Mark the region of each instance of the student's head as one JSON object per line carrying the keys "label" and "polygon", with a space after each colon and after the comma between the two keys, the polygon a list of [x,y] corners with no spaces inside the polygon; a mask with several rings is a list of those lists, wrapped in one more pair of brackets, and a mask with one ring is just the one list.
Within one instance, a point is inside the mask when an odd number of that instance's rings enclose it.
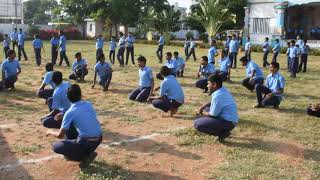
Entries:
{"label": "student's head", "polygon": [[8,57],[9,60],[14,60],[16,56],[16,54],[14,50],[9,50],[7,51]]}
{"label": "student's head", "polygon": [[14,28],[14,31],[17,32],[17,28]]}
{"label": "student's head", "polygon": [[77,52],[75,55],[76,60],[80,61],[82,58],[82,56],[80,52]]}
{"label": "student's head", "polygon": [[138,65],[141,69],[142,68],[146,66],[146,61],[147,61],[145,57],[143,56],[139,56],[137,60],[138,61]]}
{"label": "student's head", "polygon": [[19,30],[21,33],[23,31],[21,27]]}
{"label": "student's head", "polygon": [[229,41],[232,37],[233,36],[228,36],[227,38]]}
{"label": "student's head", "polygon": [[112,36],[111,39],[113,42],[115,40],[115,36]]}
{"label": "student's head", "polygon": [[166,55],[166,60],[171,60],[172,58],[172,53],[171,52],[167,52]]}
{"label": "student's head", "polygon": [[302,38],[301,37],[300,35],[297,35],[297,38],[298,40]]}
{"label": "student's head", "polygon": [[63,30],[60,30],[59,33],[61,35],[63,35],[64,34]]}
{"label": "student's head", "polygon": [[279,39],[276,39],[276,43],[279,43]]}
{"label": "student's head", "polygon": [[177,59],[179,55],[179,54],[176,50],[174,53],[174,58]]}
{"label": "student's head", "polygon": [[202,56],[201,59],[201,63],[203,66],[207,66],[208,64],[208,57],[206,56]]}
{"label": "student's head", "polygon": [[53,71],[53,67],[54,67],[52,63],[47,63],[45,66],[46,71],[48,72]]}
{"label": "student's head", "polygon": [[162,66],[160,70],[160,74],[164,77],[166,77],[170,75],[171,74],[171,70],[166,66]]}
{"label": "student's head", "polygon": [[247,41],[249,42],[250,41],[250,37],[248,35],[247,37]]}
{"label": "student's head", "polygon": [[243,56],[240,60],[240,61],[242,64],[242,66],[246,66],[248,64],[249,60],[247,56]]}
{"label": "student's head", "polygon": [[119,32],[119,35],[122,37],[124,34],[121,32]]}
{"label": "student's head", "polygon": [[226,56],[227,54],[225,50],[221,50],[220,52],[221,58],[227,57]]}
{"label": "student's head", "polygon": [[295,46],[295,42],[296,44],[295,40],[291,40],[290,43],[291,46]]}
{"label": "student's head", "polygon": [[63,77],[61,72],[59,71],[55,71],[52,76],[52,81],[57,85],[61,84],[63,80]]}
{"label": "student's head", "polygon": [[211,47],[212,47],[216,45],[216,41],[214,39],[213,40],[212,39],[210,43]]}
{"label": "student's head", "polygon": [[163,34],[162,32],[159,33],[161,37]]}
{"label": "student's head", "polygon": [[307,43],[307,39],[304,39],[303,41],[306,45]]}
{"label": "student's head", "polygon": [[8,38],[8,34],[5,34],[4,37],[7,38]]}
{"label": "student's head", "polygon": [[98,34],[98,38],[101,39],[102,37],[101,33],[99,36]]}
{"label": "student's head", "polygon": [[38,39],[39,37],[38,33],[37,35],[36,33],[34,36],[34,39]]}
{"label": "student's head", "polygon": [[236,34],[232,35],[232,39],[235,40],[236,39],[236,35],[234,35]]}
{"label": "student's head", "polygon": [[269,38],[267,36],[265,39],[265,42],[268,42],[269,40]]}
{"label": "student's head", "polygon": [[81,93],[81,89],[79,85],[77,84],[72,84],[68,90],[67,92],[67,96],[70,102],[73,103],[80,101],[82,96]]}
{"label": "student's head", "polygon": [[269,65],[270,71],[272,74],[273,74],[277,73],[280,67],[279,63],[275,62],[271,62],[270,67]]}
{"label": "student's head", "polygon": [[132,33],[130,32],[128,32],[128,36],[132,36]]}
{"label": "student's head", "polygon": [[105,55],[102,53],[98,55],[98,61],[103,64],[105,61]]}
{"label": "student's head", "polygon": [[215,73],[211,75],[208,78],[208,84],[207,86],[209,90],[210,94],[214,92],[218,89],[222,87],[223,83],[223,81],[220,75],[218,74],[220,73]]}
{"label": "student's head", "polygon": [[287,42],[287,46],[290,47],[291,43],[292,42]]}

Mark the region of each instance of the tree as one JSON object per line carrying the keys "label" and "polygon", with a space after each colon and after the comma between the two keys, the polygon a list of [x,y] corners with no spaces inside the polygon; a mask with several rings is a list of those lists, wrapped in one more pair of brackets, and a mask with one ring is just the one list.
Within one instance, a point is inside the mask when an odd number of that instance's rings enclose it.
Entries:
{"label": "tree", "polygon": [[23,2],[24,14],[24,22],[27,24],[46,24],[52,20],[53,16],[52,11],[58,6],[58,2],[55,0],[28,0],[30,1],[25,1]]}

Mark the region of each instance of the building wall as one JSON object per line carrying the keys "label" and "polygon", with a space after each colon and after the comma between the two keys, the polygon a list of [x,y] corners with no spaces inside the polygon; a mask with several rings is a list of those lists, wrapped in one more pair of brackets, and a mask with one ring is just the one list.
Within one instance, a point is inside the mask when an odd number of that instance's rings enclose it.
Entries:
{"label": "building wall", "polygon": [[22,18],[23,16],[22,12],[23,12],[22,8],[22,4],[21,0],[0,0],[0,24],[1,22],[3,23],[9,21],[13,22],[11,21],[14,19],[16,19],[15,23],[21,23]]}

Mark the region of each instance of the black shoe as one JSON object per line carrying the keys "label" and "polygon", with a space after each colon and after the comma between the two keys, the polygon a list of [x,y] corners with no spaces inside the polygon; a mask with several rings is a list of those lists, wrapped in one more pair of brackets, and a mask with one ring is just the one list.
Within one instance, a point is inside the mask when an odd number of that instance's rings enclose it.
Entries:
{"label": "black shoe", "polygon": [[261,104],[257,104],[257,105],[252,106],[255,108],[263,108],[265,107]]}
{"label": "black shoe", "polygon": [[80,168],[85,168],[89,166],[94,160],[97,156],[97,153],[95,152],[93,152],[89,154],[90,155],[86,157],[79,165]]}
{"label": "black shoe", "polygon": [[229,137],[231,135],[230,131],[228,131],[218,136],[218,141],[221,143],[223,143],[225,139]]}
{"label": "black shoe", "polygon": [[204,90],[203,93],[208,93],[208,90]]}

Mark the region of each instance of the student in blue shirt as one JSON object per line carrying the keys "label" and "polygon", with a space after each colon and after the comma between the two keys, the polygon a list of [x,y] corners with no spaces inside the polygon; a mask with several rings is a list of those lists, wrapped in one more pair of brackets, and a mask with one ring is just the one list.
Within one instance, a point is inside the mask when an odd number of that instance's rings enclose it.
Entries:
{"label": "student in blue shirt", "polygon": [[52,37],[50,41],[51,47],[51,62],[54,66],[56,63],[56,61],[58,56],[58,52],[59,40],[57,34],[53,33],[55,34],[52,34]]}
{"label": "student in blue shirt", "polygon": [[289,56],[291,48],[291,43],[289,42],[287,42],[287,49],[286,53],[287,59],[287,69],[289,73],[290,71],[290,56]]}
{"label": "student in blue shirt", "polygon": [[263,72],[259,66],[252,60],[250,60],[245,56],[240,59],[243,67],[244,65],[246,72],[246,78],[242,81],[242,85],[248,89],[248,90],[252,91],[254,90],[256,85],[259,84],[263,84],[264,80],[264,77]]}
{"label": "student in blue shirt", "polygon": [[221,53],[221,59],[219,61],[220,67],[219,74],[222,80],[224,81],[228,80],[230,83],[231,79],[230,77],[231,75],[231,63],[229,59],[229,58],[224,50],[222,50]]}
{"label": "student in blue shirt", "polygon": [[154,80],[151,68],[146,66],[146,59],[144,56],[140,56],[138,59],[139,73],[139,87],[130,93],[129,98],[130,100],[134,101],[143,102],[147,101],[148,98],[152,96],[154,88]]}
{"label": "student in blue shirt", "polygon": [[118,48],[117,58],[119,63],[121,67],[124,67],[124,55],[126,43],[125,41],[125,37],[123,33],[121,32],[119,32],[120,38],[118,44],[119,50]]}
{"label": "student in blue shirt", "polygon": [[81,162],[79,165],[81,168],[86,167],[94,160],[97,155],[95,151],[102,141],[102,137],[103,133],[101,126],[97,118],[97,115],[95,110],[90,102],[82,100],[81,90],[78,84],[73,84],[67,92],[67,96],[72,104],[68,111],[64,115],[61,126],[59,132],[51,130],[47,130],[47,136],[51,135],[52,136],[62,139],[66,136],[66,139],[55,143],[52,148],[54,152],[60,154],[64,155],[66,159]]}
{"label": "student in blue shirt", "polygon": [[251,45],[250,38],[248,35],[247,40],[247,41],[245,45],[245,56],[249,58],[250,60],[251,58]]}
{"label": "student in blue shirt", "polygon": [[13,31],[10,35],[10,39],[12,43],[12,49],[15,50],[15,46],[18,46],[17,42],[18,40],[18,35],[17,28],[14,28],[14,33]]}
{"label": "student in blue shirt", "polygon": [[0,84],[0,89],[5,88],[5,89],[9,89],[10,88],[11,90],[15,89],[15,85],[14,85],[17,80],[19,75],[21,72],[21,67],[19,63],[20,62],[15,59],[16,58],[16,54],[14,50],[8,50],[8,58],[2,62],[1,67],[2,78],[2,82]]}
{"label": "student in blue shirt", "polygon": [[68,58],[66,54],[66,38],[63,31],[61,30],[59,33],[60,37],[59,40],[59,44],[58,49],[60,49],[60,59],[59,66],[61,66],[63,62],[64,59],[65,61],[67,65],[67,66],[71,66],[70,65]]}
{"label": "student in blue shirt", "polygon": [[296,40],[297,38],[295,45],[299,46],[298,47],[298,48],[302,48],[301,47],[303,44],[303,40],[302,40],[300,35],[298,33]]}
{"label": "student in blue shirt", "polygon": [[48,98],[47,103],[48,101],[49,114],[41,118],[42,123],[44,127],[51,128],[59,129],[61,125],[61,122],[65,112],[68,110],[71,104],[67,97],[67,91],[70,87],[70,83],[66,82],[63,82],[63,80],[62,73],[59,71],[55,71],[52,76],[52,80],[53,82],[56,86],[53,93],[52,97]]}
{"label": "student in blue shirt", "polygon": [[184,45],[184,49],[185,57],[187,58],[189,54],[189,52],[190,42],[188,37],[186,37]]}
{"label": "student in blue shirt", "polygon": [[96,60],[98,63],[98,58],[100,54],[103,54],[104,40],[102,36],[103,35],[98,35],[98,38],[96,40]]}
{"label": "student in blue shirt", "polygon": [[[177,64],[175,60],[175,59],[172,58],[172,54],[171,52],[167,52],[166,54],[166,58],[167,62],[163,65],[169,68],[171,73],[171,75],[176,76],[177,68]],[[158,73],[156,76],[157,79],[162,80],[163,80],[164,77],[160,74],[162,73]]]}
{"label": "student in blue shirt", "polygon": [[77,52],[75,55],[75,59],[72,65],[72,74],[70,74],[69,79],[72,80],[80,81],[84,81],[85,76],[88,74],[87,64],[87,60],[82,58],[82,56],[80,52]]}
{"label": "student in blue shirt", "polygon": [[273,55],[272,62],[277,62],[277,58],[281,50],[279,39],[276,39],[276,43],[273,49],[272,48],[273,52]]}
{"label": "student in blue shirt", "polygon": [[200,78],[201,76],[201,79],[197,80],[195,84],[196,87],[204,90],[203,94],[208,92],[207,82],[208,84],[208,78],[211,74],[215,73],[215,66],[211,63],[208,62],[208,58],[207,56],[203,56],[202,58],[201,56],[201,64],[198,70],[197,77]]}
{"label": "student in blue shirt", "polygon": [[218,137],[219,142],[223,142],[226,138],[230,136],[232,130],[237,126],[239,119],[237,111],[237,106],[235,101],[231,93],[226,89],[228,88],[223,87],[223,82],[219,74],[216,73],[208,77],[209,84],[208,82],[208,87],[210,91],[210,95],[212,96],[211,102],[204,105],[199,108],[197,114],[199,117],[194,121],[194,125],[195,129],[201,132],[215,136],[219,136]]}
{"label": "student in blue shirt", "polygon": [[32,44],[34,48],[35,55],[36,61],[36,63],[39,67],[41,64],[41,47],[43,50],[44,51],[42,40],[39,39],[39,35],[37,33],[34,37],[34,39],[32,43]]}
{"label": "student in blue shirt", "polygon": [[99,79],[98,83],[103,87],[103,91],[108,91],[108,89],[112,79],[112,75],[113,69],[112,71],[111,65],[106,62],[105,61],[105,55],[103,54],[99,54],[98,61],[98,62],[94,67],[94,78],[93,83],[91,87],[94,88],[96,83],[96,78],[98,74]]}
{"label": "student in blue shirt", "polygon": [[158,59],[159,59],[159,63],[162,63],[163,53],[163,51],[165,40],[162,32],[160,32],[160,35],[158,43],[158,48],[156,52]]}
{"label": "student in blue shirt", "polygon": [[229,45],[229,56],[232,66],[231,64],[232,68],[234,68],[235,69],[237,65],[237,61],[238,47],[239,49],[238,45],[239,45],[237,38],[236,40],[236,35],[233,35]]}
{"label": "student in blue shirt", "polygon": [[25,35],[21,28],[19,30],[18,39],[17,37],[18,51],[18,59],[20,62],[21,58],[22,52],[23,54],[25,61],[29,60],[28,59],[28,58],[24,49]]}
{"label": "student in blue shirt", "polygon": [[[301,71],[305,73],[307,70],[307,66],[308,54],[310,50],[310,48],[307,44],[307,40],[304,40],[303,44],[300,47],[300,62],[298,70],[298,72],[302,72]],[[303,71],[302,69],[303,66]]]}
{"label": "student in blue shirt", "polygon": [[210,49],[208,51],[208,57],[207,55],[208,59],[208,62],[214,65],[215,63],[215,57],[217,53],[216,46],[215,48],[216,44],[216,41],[214,40],[213,39],[210,43]]}
{"label": "student in blue shirt", "polygon": [[295,40],[291,40],[291,46],[289,51],[290,65],[290,70],[291,74],[290,77],[295,78],[296,76],[296,74],[298,70],[299,62],[299,58],[300,50],[297,44],[296,46]]}
{"label": "student in blue shirt", "polygon": [[166,66],[162,66],[160,72],[161,74],[164,78],[165,79],[161,82],[160,89],[159,97],[149,97],[148,101],[152,101],[153,106],[165,112],[170,112],[170,114],[171,118],[174,114],[176,114],[179,108],[184,102],[184,94],[183,90],[181,86],[177,80],[171,73],[170,69]]}
{"label": "student in blue shirt", "polygon": [[8,38],[8,34],[5,34],[4,37],[3,43],[3,47],[5,58],[8,58],[8,50],[10,50],[10,43],[11,41],[9,37]]}
{"label": "student in blue shirt", "polygon": [[179,54],[176,50],[174,53],[174,61],[176,62],[177,66],[176,71],[177,77],[183,77],[185,67],[185,63],[184,59],[180,56],[179,55]]}
{"label": "student in blue shirt", "polygon": [[135,65],[134,58],[134,44],[135,40],[131,32],[129,32],[127,38],[125,39],[126,45],[126,66],[128,65],[129,55],[131,55],[132,66],[133,65]]}
{"label": "student in blue shirt", "polygon": [[115,52],[117,45],[115,39],[114,35],[113,37],[112,35],[111,40],[109,43],[109,59],[112,64],[116,63],[115,62]]}
{"label": "student in blue shirt", "polygon": [[227,54],[228,56],[229,54],[229,52],[230,42],[232,38],[232,36],[228,36],[226,42],[225,40],[224,49]]}
{"label": "student in blue shirt", "polygon": [[265,85],[262,84],[256,85],[255,89],[256,91],[258,104],[253,107],[258,108],[262,108],[266,106],[272,106],[277,109],[279,106],[282,100],[282,95],[284,91],[285,84],[285,80],[284,78],[279,72],[280,65],[276,62],[272,62],[270,66],[270,70],[271,74],[268,75],[266,79]]}
{"label": "student in blue shirt", "polygon": [[270,49],[269,38],[267,37],[266,36],[265,41],[262,46],[263,52],[264,53],[263,58],[263,67],[266,67],[270,65],[267,59],[268,59],[268,55],[270,51]]}
{"label": "student in blue shirt", "polygon": [[[44,76],[43,81],[40,87],[37,92],[37,94],[39,97],[47,100],[48,98],[52,97],[55,88],[55,84],[52,80],[52,78],[54,71],[54,65],[51,63],[47,63],[45,67],[46,69],[46,74]],[[49,89],[45,89],[45,88],[48,84],[50,87]]]}
{"label": "student in blue shirt", "polygon": [[197,60],[195,52],[196,45],[193,39],[194,38],[190,38],[190,50],[187,58],[186,59],[187,62],[191,56],[192,55],[195,62]]}

